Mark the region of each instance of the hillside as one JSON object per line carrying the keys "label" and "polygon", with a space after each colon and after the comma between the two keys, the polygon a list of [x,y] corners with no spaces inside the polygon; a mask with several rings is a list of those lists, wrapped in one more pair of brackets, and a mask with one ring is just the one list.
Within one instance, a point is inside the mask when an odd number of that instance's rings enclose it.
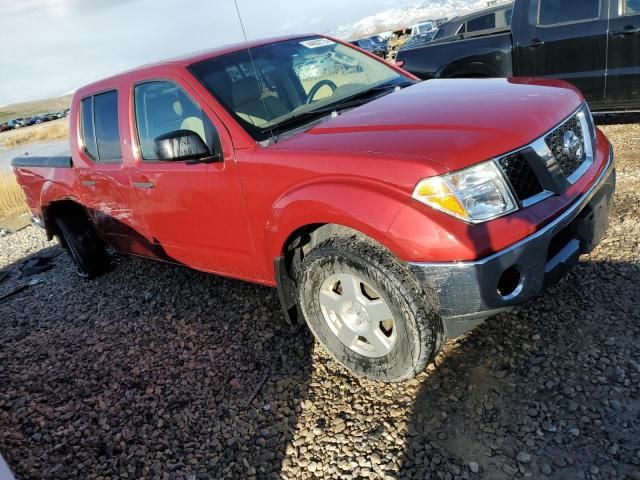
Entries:
{"label": "hillside", "polygon": [[0,107],[0,124],[15,118],[27,117],[32,115],[59,111],[70,107],[72,96],[71,94],[60,97],[33,101],[11,104]]}
{"label": "hillside", "polygon": [[[382,32],[409,26],[425,20],[456,16],[485,8],[491,3],[486,0],[426,0],[417,3],[411,2],[396,2],[400,5],[366,17],[354,23],[342,25],[332,30],[329,34],[343,39],[350,40],[364,37]],[[402,6],[402,3],[413,3],[413,5]],[[508,1],[499,1],[496,3],[508,3]]]}

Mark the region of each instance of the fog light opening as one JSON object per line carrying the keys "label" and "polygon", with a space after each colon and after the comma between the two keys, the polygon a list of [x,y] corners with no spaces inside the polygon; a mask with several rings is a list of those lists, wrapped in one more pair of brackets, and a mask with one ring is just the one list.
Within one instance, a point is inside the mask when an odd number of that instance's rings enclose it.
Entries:
{"label": "fog light opening", "polygon": [[503,300],[509,300],[518,296],[522,290],[523,286],[523,277],[518,266],[511,266],[503,272],[498,282],[497,288],[497,292]]}

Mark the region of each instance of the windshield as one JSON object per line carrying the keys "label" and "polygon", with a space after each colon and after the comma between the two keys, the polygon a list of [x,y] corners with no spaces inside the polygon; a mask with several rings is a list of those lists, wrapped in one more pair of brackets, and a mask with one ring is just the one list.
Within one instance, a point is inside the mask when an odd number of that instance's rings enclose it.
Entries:
{"label": "windshield", "polygon": [[208,90],[238,121],[255,140],[262,141],[270,137],[270,130],[287,120],[305,113],[321,111],[381,86],[405,84],[410,80],[388,66],[352,48],[322,37],[307,37],[275,43],[251,49],[239,51],[206,60],[190,66],[189,70]]}

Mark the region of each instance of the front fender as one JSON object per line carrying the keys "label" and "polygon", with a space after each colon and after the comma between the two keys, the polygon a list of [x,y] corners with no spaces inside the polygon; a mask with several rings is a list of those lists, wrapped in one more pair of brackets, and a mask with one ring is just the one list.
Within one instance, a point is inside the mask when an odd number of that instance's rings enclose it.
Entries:
{"label": "front fender", "polygon": [[274,258],[282,255],[286,244],[291,235],[302,227],[317,224],[336,224],[355,230],[373,239],[392,251],[397,252],[397,244],[388,240],[387,233],[395,217],[408,199],[408,194],[380,184],[367,184],[355,185],[345,182],[333,181],[302,186],[279,198],[273,206],[271,215],[266,223],[264,233],[264,264],[267,269],[267,280],[275,283]]}

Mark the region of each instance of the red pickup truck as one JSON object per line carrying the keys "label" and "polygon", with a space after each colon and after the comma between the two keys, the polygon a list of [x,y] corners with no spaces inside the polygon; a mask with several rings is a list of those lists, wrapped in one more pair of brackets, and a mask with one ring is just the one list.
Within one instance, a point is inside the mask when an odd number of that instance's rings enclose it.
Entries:
{"label": "red pickup truck", "polygon": [[106,248],[277,287],[285,315],[293,322],[304,318],[316,337],[338,361],[361,376],[394,382],[412,377],[432,361],[446,338],[458,336],[488,317],[537,296],[599,242],[606,229],[616,179],[611,146],[595,125],[580,91],[564,82],[532,79],[432,80],[419,83],[415,77],[357,48],[326,36],[310,35],[243,44],[139,68],[79,89],[73,99],[70,121],[71,156],[14,159],[13,164],[35,219],[52,238],[57,235],[83,276],[91,278],[108,271]]}

